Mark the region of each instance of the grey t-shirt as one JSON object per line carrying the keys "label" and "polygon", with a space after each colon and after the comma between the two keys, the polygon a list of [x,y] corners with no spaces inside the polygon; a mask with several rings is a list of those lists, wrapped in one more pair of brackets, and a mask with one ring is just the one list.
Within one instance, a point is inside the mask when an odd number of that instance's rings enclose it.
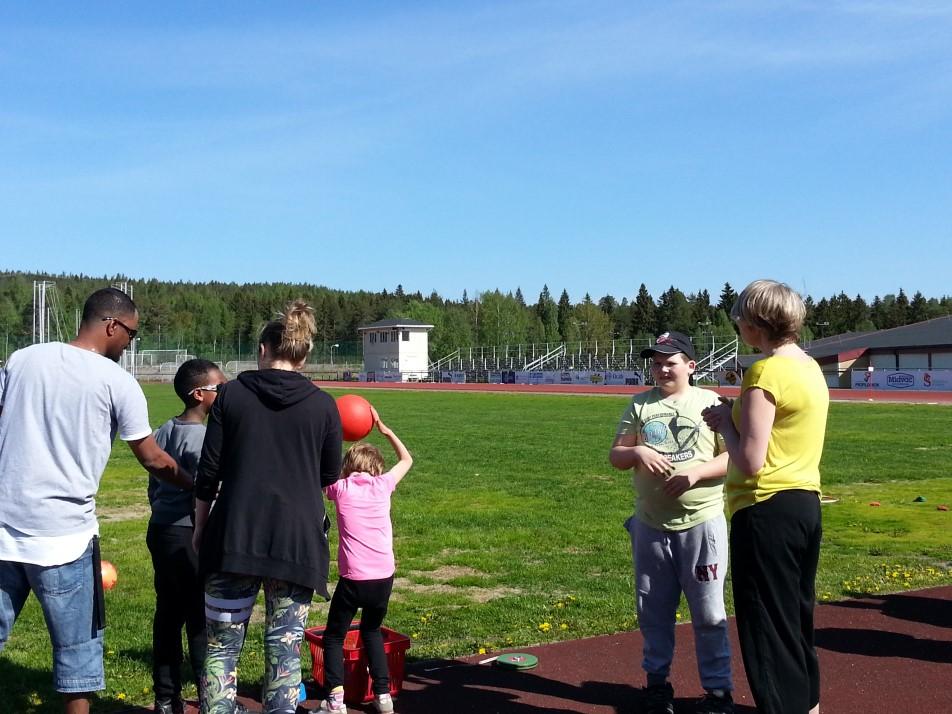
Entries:
{"label": "grey t-shirt", "polygon": [[[173,457],[181,468],[194,478],[198,468],[206,429],[205,424],[183,421],[175,417],[162,425],[154,434],[159,446]],[[193,526],[193,492],[181,489],[150,476],[149,481],[148,494],[152,510],[150,523],[160,525]]]}
{"label": "grey t-shirt", "polygon": [[129,442],[151,435],[145,396],[135,379],[113,361],[94,352],[63,343],[36,344],[13,353],[0,373],[0,523],[32,536],[57,536],[85,532],[95,527],[95,496],[116,435]]}

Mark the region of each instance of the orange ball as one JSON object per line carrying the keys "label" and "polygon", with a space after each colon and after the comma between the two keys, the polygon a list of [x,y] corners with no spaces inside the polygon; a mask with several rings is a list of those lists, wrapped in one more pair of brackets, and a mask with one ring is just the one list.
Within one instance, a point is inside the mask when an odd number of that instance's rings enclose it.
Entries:
{"label": "orange ball", "polygon": [[367,436],[373,428],[374,422],[370,403],[361,396],[353,394],[340,396],[336,401],[342,424],[344,441],[357,441]]}
{"label": "orange ball", "polygon": [[116,568],[111,562],[102,559],[101,564],[101,569],[102,585],[105,590],[110,590],[116,586],[118,575]]}

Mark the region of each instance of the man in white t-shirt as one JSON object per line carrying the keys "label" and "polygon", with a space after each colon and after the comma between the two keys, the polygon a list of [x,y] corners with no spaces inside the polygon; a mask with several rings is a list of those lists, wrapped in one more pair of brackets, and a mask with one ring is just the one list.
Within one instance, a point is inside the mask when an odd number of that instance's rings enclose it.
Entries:
{"label": "man in white t-shirt", "polygon": [[144,394],[135,379],[115,363],[138,332],[138,312],[132,300],[120,290],[108,288],[94,292],[85,302],[79,334],[72,342],[36,344],[13,353],[0,372],[0,652],[31,590],[42,604],[53,647],[53,671],[56,690],[63,693],[66,714],[87,714],[91,692],[105,688],[102,656],[103,614],[95,586],[100,576],[96,571],[98,529],[94,501],[116,434],[128,443],[136,458],[152,475],[183,488],[192,488],[192,475],[179,470],[176,461],[159,447],[152,436]]}

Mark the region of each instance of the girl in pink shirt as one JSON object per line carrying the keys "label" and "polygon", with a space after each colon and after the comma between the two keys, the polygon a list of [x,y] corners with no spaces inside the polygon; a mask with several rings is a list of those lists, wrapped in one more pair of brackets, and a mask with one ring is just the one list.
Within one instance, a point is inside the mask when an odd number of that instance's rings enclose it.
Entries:
{"label": "girl in pink shirt", "polygon": [[325,681],[330,696],[321,703],[319,711],[346,713],[343,697],[343,641],[357,610],[361,609],[360,633],[367,656],[377,712],[393,712],[388,666],[380,628],[387,611],[395,572],[390,515],[390,497],[396,486],[412,466],[412,457],[398,437],[379,418],[373,409],[374,423],[378,430],[392,445],[399,461],[388,471],[384,473],[384,460],[378,449],[370,444],[359,442],[350,447],[344,457],[341,479],[324,489],[326,497],[335,503],[339,536],[338,561],[340,576],[333,596],[323,637]]}

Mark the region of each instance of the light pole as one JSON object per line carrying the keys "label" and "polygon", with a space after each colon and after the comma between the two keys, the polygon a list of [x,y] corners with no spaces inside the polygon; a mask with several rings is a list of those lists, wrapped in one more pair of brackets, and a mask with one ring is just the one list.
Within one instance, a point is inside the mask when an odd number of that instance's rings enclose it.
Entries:
{"label": "light pole", "polygon": [[339,343],[335,343],[330,346],[330,363],[333,368],[334,365],[334,350],[339,347]]}

